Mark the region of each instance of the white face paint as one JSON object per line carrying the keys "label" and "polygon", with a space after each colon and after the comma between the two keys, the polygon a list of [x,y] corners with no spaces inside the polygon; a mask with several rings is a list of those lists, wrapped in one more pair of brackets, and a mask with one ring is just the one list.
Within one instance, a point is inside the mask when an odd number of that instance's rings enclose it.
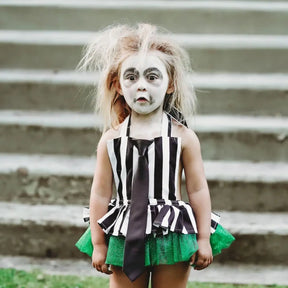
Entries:
{"label": "white face paint", "polygon": [[121,92],[130,108],[135,112],[139,114],[149,114],[158,109],[158,108],[162,109],[165,96],[168,88],[169,78],[164,64],[156,54],[152,52],[148,52],[147,54],[138,54],[132,55],[123,61],[121,68],[120,79]]}

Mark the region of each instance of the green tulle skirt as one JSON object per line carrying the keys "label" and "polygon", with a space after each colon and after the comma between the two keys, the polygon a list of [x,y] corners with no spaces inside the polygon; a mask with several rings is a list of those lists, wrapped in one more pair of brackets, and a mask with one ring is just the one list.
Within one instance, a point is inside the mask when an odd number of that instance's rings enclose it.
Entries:
{"label": "green tulle skirt", "polygon": [[[166,235],[154,237],[153,234],[147,237],[145,245],[145,266],[164,264],[174,264],[179,262],[188,261],[193,254],[198,250],[197,238],[196,234],[183,234],[171,232]],[[110,236],[108,240],[108,248],[106,260],[106,264],[110,264],[123,267],[124,250],[125,244],[125,238],[123,237]],[[211,235],[210,240],[212,251],[214,256],[220,253],[223,249],[228,248],[235,239],[230,233],[219,224],[218,225],[215,232]],[[90,227],[89,227],[75,245],[82,252],[92,256],[93,250],[93,246],[91,240],[91,234]]]}

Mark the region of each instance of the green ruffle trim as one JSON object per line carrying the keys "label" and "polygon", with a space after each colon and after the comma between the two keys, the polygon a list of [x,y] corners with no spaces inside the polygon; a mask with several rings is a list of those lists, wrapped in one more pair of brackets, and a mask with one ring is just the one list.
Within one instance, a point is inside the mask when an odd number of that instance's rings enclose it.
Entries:
{"label": "green ruffle trim", "polygon": [[[167,235],[154,237],[153,235],[149,236],[148,237],[145,244],[145,266],[164,264],[174,264],[179,262],[188,261],[193,254],[198,250],[197,238],[196,234],[183,234],[170,232]],[[125,243],[125,238],[123,237],[110,236],[106,261],[107,264],[111,264],[117,266],[123,266],[124,251]],[[211,235],[210,239],[213,255],[220,254],[223,249],[228,248],[235,239],[230,233],[219,224],[218,225],[216,231]],[[91,231],[89,226],[88,228],[76,244],[76,247],[82,252],[92,256],[93,250],[93,246],[91,242]]]}
{"label": "green ruffle trim", "polygon": [[210,237],[210,243],[212,250],[213,256],[217,255],[221,253],[223,249],[225,249],[229,247],[235,239],[234,236],[219,224],[218,223],[216,230]]}
{"label": "green ruffle trim", "polygon": [[[184,261],[188,261],[191,256],[198,250],[198,246],[197,242],[196,235],[186,234],[170,233],[164,236],[156,237],[151,236],[146,240],[145,247],[145,266],[149,266],[163,264],[173,264]],[[106,261],[107,264],[112,264],[118,266],[123,266],[124,251],[125,243],[125,237],[119,237],[111,236],[109,242],[109,243]]]}
{"label": "green ruffle trim", "polygon": [[91,230],[89,225],[87,229],[81,237],[77,242],[75,245],[80,251],[92,257],[93,251],[93,247],[91,237]]}

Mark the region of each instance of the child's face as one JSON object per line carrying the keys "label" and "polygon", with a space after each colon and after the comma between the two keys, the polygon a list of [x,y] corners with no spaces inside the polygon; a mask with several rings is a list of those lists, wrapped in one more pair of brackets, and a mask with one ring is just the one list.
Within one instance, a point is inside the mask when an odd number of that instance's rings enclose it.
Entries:
{"label": "child's face", "polygon": [[161,107],[162,108],[166,93],[171,93],[168,88],[169,78],[164,64],[156,54],[156,53],[151,52],[132,55],[123,61],[120,73],[120,86],[119,93],[123,95],[127,103],[132,110],[139,114],[149,114]]}

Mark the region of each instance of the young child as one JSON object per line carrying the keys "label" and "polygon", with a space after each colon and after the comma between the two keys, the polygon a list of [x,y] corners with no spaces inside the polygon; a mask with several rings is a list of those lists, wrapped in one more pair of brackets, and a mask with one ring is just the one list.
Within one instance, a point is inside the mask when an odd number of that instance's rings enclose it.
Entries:
{"label": "young child", "polygon": [[[195,106],[195,94],[187,76],[190,71],[189,56],[166,34],[150,24],[140,24],[136,27],[121,25],[107,28],[98,35],[94,42],[88,45],[80,65],[81,69],[100,72],[97,94],[97,111],[102,114],[104,121],[104,132],[98,144],[97,161],[90,197],[90,226],[76,244],[79,249],[92,257],[92,265],[100,272],[110,274],[110,287],[148,287],[150,275],[152,287],[171,287],[175,288],[186,287],[191,265],[197,270],[204,269],[212,263],[214,255],[220,253],[223,248],[228,248],[235,238],[219,224],[219,216],[212,213],[209,192],[204,172],[199,141],[194,132],[187,127]],[[184,169],[189,204],[181,200],[181,181]],[[114,182],[117,197],[111,200],[113,191]]]}

